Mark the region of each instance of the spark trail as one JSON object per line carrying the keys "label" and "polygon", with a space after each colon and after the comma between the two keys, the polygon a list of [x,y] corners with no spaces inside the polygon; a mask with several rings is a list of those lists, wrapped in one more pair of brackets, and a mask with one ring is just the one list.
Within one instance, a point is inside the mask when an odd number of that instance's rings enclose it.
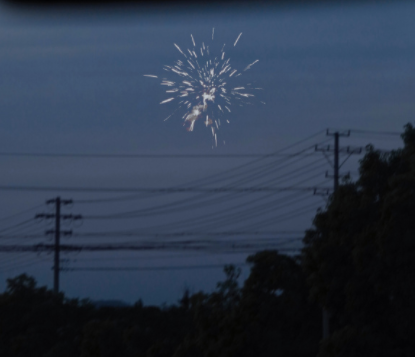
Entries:
{"label": "spark trail", "polygon": [[[232,67],[230,57],[226,57],[225,44],[217,55],[212,54],[209,46],[203,43],[197,47],[195,39],[191,33],[191,48],[184,50],[174,43],[175,47],[182,57],[171,65],[165,65],[163,69],[172,74],[174,79],[162,78],[161,86],[166,86],[166,93],[170,96],[159,104],[165,104],[175,101],[178,107],[165,120],[169,118],[181,109],[185,110],[182,118],[188,131],[194,131],[195,122],[201,117],[206,127],[210,127],[215,146],[217,146],[218,139],[217,135],[221,124],[221,118],[232,112],[231,108],[234,104],[241,106],[245,104],[251,104],[248,99],[256,96],[251,92],[262,88],[253,88],[251,84],[238,85],[234,82],[241,83],[240,79],[236,79],[258,62],[258,59],[247,66],[241,71]],[[237,45],[242,35],[240,32],[235,41],[233,48]],[[159,78],[159,76],[146,74],[145,77]],[[214,27],[212,33],[212,42],[214,38]],[[227,118],[225,123],[231,123]]]}

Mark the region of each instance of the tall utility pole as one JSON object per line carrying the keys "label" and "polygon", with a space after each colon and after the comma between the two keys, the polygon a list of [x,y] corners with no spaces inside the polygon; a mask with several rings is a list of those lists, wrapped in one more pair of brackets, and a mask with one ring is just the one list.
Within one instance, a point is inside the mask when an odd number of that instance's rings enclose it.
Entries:
{"label": "tall utility pole", "polygon": [[[55,294],[59,293],[59,288],[60,256],[60,233],[61,206],[62,202],[59,196],[54,200],[50,200],[46,203],[51,203],[55,201],[55,230],[54,259],[54,280],[53,289]],[[73,202],[68,200],[63,202],[64,205],[67,201],[67,204]]]}
{"label": "tall utility pole", "polygon": [[53,287],[54,294],[58,294],[59,290],[60,259],[60,240],[61,234],[66,235],[71,235],[73,231],[60,231],[60,223],[61,219],[70,219],[75,220],[83,218],[81,215],[74,215],[70,214],[64,215],[61,214],[61,205],[68,205],[74,202],[71,200],[67,200],[61,199],[59,196],[54,199],[47,200],[46,204],[55,204],[55,214],[37,214],[34,218],[44,218],[48,219],[55,218],[55,229],[46,231],[46,234],[54,234],[54,263],[53,268],[54,272]]}
{"label": "tall utility pole", "polygon": [[[322,151],[323,153],[332,151],[334,154],[334,163],[332,164],[334,173],[333,177],[334,181],[333,186],[333,194],[335,194],[338,188],[339,184],[339,169],[348,158],[353,154],[359,154],[362,152],[362,148],[353,148],[347,147],[339,150],[339,138],[342,136],[350,136],[350,131],[343,133],[336,132],[330,133],[328,129],[326,135],[334,136],[334,147],[332,150],[330,146],[319,148],[317,145],[315,149],[317,151]],[[322,326],[323,338],[329,337],[330,331],[330,313],[324,305],[322,311]],[[339,164],[339,152],[344,152],[348,154],[347,158],[346,158],[342,164]]]}
{"label": "tall utility pole", "polygon": [[[333,167],[334,173],[334,177],[333,194],[335,194],[338,188],[339,180],[339,132],[336,132],[332,135],[334,135],[334,163]],[[322,315],[323,334],[323,339],[328,338],[330,333],[330,315],[328,310],[323,305],[323,312],[322,310],[323,316]],[[328,131],[327,130],[327,135],[330,135]]]}
{"label": "tall utility pole", "polygon": [[[339,182],[339,134],[340,133],[336,132],[334,134],[335,145],[334,143],[334,193],[337,191]],[[326,134],[330,135],[329,133]]]}

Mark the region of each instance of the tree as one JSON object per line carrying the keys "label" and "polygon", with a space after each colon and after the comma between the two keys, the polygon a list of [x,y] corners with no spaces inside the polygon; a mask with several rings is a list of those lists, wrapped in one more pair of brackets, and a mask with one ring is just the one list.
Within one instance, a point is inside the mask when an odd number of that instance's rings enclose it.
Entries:
{"label": "tree", "polygon": [[302,270],[299,257],[293,257],[281,254],[277,251],[263,251],[248,257],[247,261],[252,264],[250,275],[244,284],[242,296],[242,310],[246,316],[250,316],[248,327],[250,328],[245,348],[246,356],[252,355],[267,356],[277,353],[283,356],[315,356],[318,348],[318,335],[321,328],[319,308],[308,300],[308,291],[304,274]]}
{"label": "tree", "polygon": [[197,293],[190,298],[190,311],[193,315],[194,331],[190,333],[176,352],[175,357],[200,356],[238,356],[238,357],[279,355],[284,356],[315,356],[318,348],[318,336],[320,329],[320,314],[316,304],[309,303],[305,277],[297,259],[280,254],[276,251],[264,251],[248,257],[247,261],[252,264],[251,272],[243,287],[239,288],[238,281],[240,271],[233,266],[225,266],[226,279],[222,282],[218,283],[217,290],[211,294]]}
{"label": "tree", "polygon": [[311,296],[314,300],[327,307],[331,314],[331,336],[321,344],[319,356],[407,356],[415,354],[414,330],[411,324],[415,317],[415,288],[413,282],[415,277],[414,244],[415,222],[413,218],[415,211],[415,129],[408,123],[402,136],[404,147],[387,154],[377,150],[371,145],[367,146],[365,155],[360,164],[360,178],[355,182],[345,181],[331,198],[325,210],[319,211],[314,220],[314,228],[308,231],[304,240],[305,247],[302,253],[303,266],[309,283]]}
{"label": "tree", "polygon": [[56,294],[44,287],[38,287],[34,278],[23,274],[12,279],[8,279],[5,293],[0,295],[0,349],[1,355],[10,356],[31,356],[35,357],[74,356],[79,355],[79,344],[81,336],[81,331],[79,327],[88,316],[92,308],[89,304],[72,299],[65,299],[63,294]]}

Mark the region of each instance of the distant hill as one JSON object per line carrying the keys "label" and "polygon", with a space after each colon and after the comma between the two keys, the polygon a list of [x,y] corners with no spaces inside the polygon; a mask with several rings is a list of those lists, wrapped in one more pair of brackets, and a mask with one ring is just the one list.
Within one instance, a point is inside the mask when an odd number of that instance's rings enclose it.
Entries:
{"label": "distant hill", "polygon": [[95,301],[91,301],[94,306],[98,308],[103,307],[128,307],[132,305],[120,300],[97,300]]}

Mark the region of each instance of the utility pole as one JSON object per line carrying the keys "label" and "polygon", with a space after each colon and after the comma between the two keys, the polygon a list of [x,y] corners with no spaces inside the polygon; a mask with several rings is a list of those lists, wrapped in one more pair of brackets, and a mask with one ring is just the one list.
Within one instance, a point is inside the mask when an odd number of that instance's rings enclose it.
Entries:
{"label": "utility pole", "polygon": [[55,229],[46,231],[45,234],[54,234],[54,263],[53,268],[54,272],[53,287],[53,292],[58,295],[59,291],[59,285],[60,263],[60,240],[61,234],[67,236],[72,234],[72,231],[61,231],[60,227],[61,219],[70,219],[75,220],[82,219],[82,215],[74,215],[70,214],[64,215],[61,214],[61,205],[68,205],[74,202],[71,200],[67,200],[61,199],[59,196],[54,199],[47,200],[46,204],[55,204],[55,214],[37,214],[35,218],[55,219]]}
{"label": "utility pole", "polygon": [[[339,132],[336,132],[332,135],[334,135],[334,168],[333,166],[334,172],[334,177],[333,194],[335,194],[338,188],[339,180]],[[323,339],[325,339],[329,337],[330,331],[330,315],[328,310],[323,305],[323,311],[322,309],[323,317],[322,315],[323,335]],[[327,135],[330,135],[328,131],[327,130]],[[350,132],[347,134],[350,135]]]}
{"label": "utility pole", "polygon": [[[334,163],[332,164],[326,155],[326,157],[332,165],[334,174],[333,177],[334,181],[333,186],[333,194],[335,194],[338,188],[339,184],[339,179],[340,175],[339,172],[340,168],[347,160],[352,154],[360,154],[362,151],[362,147],[354,148],[348,147],[340,149],[339,146],[339,139],[341,136],[348,137],[350,136],[350,130],[346,132],[340,133],[337,131],[331,134],[327,128],[326,136],[334,136],[334,147],[335,148],[331,149],[330,145],[321,148],[317,146],[315,148],[316,151],[320,151],[324,153],[328,152],[333,151],[334,155]],[[328,338],[330,333],[330,313],[324,305],[322,311],[322,329],[323,339]],[[342,164],[339,164],[339,152],[345,152],[349,154],[343,162]],[[325,175],[328,176],[328,174]]]}
{"label": "utility pole", "polygon": [[[340,133],[336,132],[334,134],[334,142],[335,140],[334,149],[334,193],[336,192],[338,188],[339,174],[339,134]],[[329,133],[326,134],[330,135]],[[351,133],[347,134],[350,135],[350,134]]]}
{"label": "utility pole", "polygon": [[54,292],[56,295],[59,291],[59,274],[60,244],[60,220],[61,202],[61,198],[58,196],[55,201],[55,232],[54,259]]}

